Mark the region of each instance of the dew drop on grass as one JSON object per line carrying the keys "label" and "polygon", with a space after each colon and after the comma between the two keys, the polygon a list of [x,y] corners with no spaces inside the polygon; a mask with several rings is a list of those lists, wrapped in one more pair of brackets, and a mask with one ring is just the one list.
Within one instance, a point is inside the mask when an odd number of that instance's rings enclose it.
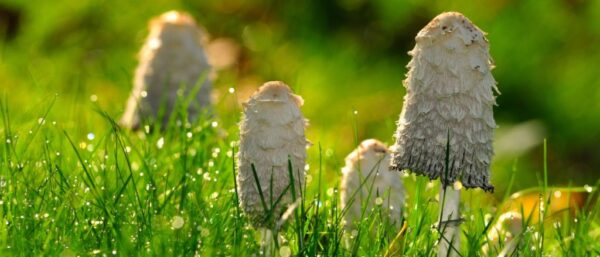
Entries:
{"label": "dew drop on grass", "polygon": [[455,181],[453,185],[454,190],[458,190],[457,191],[462,189],[463,187],[462,183],[459,181]]}
{"label": "dew drop on grass", "polygon": [[215,128],[218,126],[218,122],[217,121],[213,121],[211,124],[212,127]]}
{"label": "dew drop on grass", "polygon": [[202,228],[201,231],[201,235],[202,237],[206,237],[209,236],[210,232],[208,229],[204,228]]}
{"label": "dew drop on grass", "polygon": [[586,190],[589,194],[590,193],[593,191],[593,188],[590,186],[586,184],[587,185],[584,185],[585,192]]}
{"label": "dew drop on grass", "polygon": [[311,175],[309,174],[307,174],[306,177],[306,183],[310,183],[312,180],[313,179]]}
{"label": "dew drop on grass", "polygon": [[334,189],[332,188],[328,188],[326,192],[328,196],[333,196],[334,192]]}
{"label": "dew drop on grass", "polygon": [[98,99],[97,95],[93,94],[90,96],[90,100],[93,102],[96,102]]}
{"label": "dew drop on grass", "polygon": [[555,229],[560,229],[561,223],[557,221],[558,222],[554,222],[553,225]]}
{"label": "dew drop on grass", "polygon": [[220,153],[220,148],[214,148],[212,153],[212,157],[215,158],[217,158]]}
{"label": "dew drop on grass", "polygon": [[555,191],[553,195],[554,195],[555,198],[560,198],[562,194],[560,190],[556,190],[558,191]]}
{"label": "dew drop on grass", "polygon": [[138,163],[134,161],[134,162],[131,163],[131,167],[133,171],[135,171],[139,170],[139,165]]}
{"label": "dew drop on grass", "polygon": [[147,91],[141,91],[140,95],[142,98],[146,98],[148,94]]}
{"label": "dew drop on grass", "polygon": [[228,90],[229,93],[231,94],[235,93],[235,89],[232,87],[231,86]]}
{"label": "dew drop on grass", "polygon": [[180,216],[174,216],[171,222],[171,226],[174,230],[182,228],[184,224],[184,219]]}
{"label": "dew drop on grass", "polygon": [[381,197],[377,197],[375,200],[375,204],[378,205],[382,205],[383,203],[383,199]]}
{"label": "dew drop on grass", "polygon": [[87,139],[91,141],[91,140],[95,139],[95,134],[91,132],[90,131],[87,135]]}
{"label": "dew drop on grass", "polygon": [[491,222],[493,217],[490,213],[486,213],[484,216],[484,221],[486,225],[490,223]]}
{"label": "dew drop on grass", "polygon": [[162,149],[164,145],[164,137],[161,137],[157,142],[156,144],[158,149]]}
{"label": "dew drop on grass", "polygon": [[186,135],[188,138],[192,138],[193,134],[192,132],[187,132]]}
{"label": "dew drop on grass", "polygon": [[426,188],[428,190],[433,189],[434,185],[434,183],[430,181],[430,182],[427,183]]}

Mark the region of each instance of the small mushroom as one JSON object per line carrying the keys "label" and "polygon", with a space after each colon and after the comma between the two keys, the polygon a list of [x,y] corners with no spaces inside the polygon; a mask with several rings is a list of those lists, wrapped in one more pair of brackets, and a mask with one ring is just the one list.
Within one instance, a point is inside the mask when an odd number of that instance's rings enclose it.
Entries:
{"label": "small mushroom", "polygon": [[191,99],[186,109],[188,121],[193,121],[210,106],[211,82],[208,77],[212,67],[208,64],[206,55],[203,49],[203,42],[206,33],[198,27],[192,16],[186,13],[175,11],[169,11],[149,21],[149,35],[139,54],[139,63],[135,73],[134,86],[122,118],[120,122],[123,126],[136,129],[140,126],[140,122],[147,120],[161,123],[163,127],[167,124],[177,104],[188,104],[179,99]]}
{"label": "small mushroom", "polygon": [[[501,205],[499,209],[502,213],[498,218],[495,224],[487,234],[488,244],[484,246],[483,251],[487,254],[489,250],[498,247],[501,240],[505,246],[501,251],[510,254],[514,252],[519,243],[518,237],[524,232],[524,227],[538,225],[540,221],[540,217],[544,217],[543,221],[547,224],[551,224],[562,221],[568,216],[575,217],[579,211],[587,212],[591,211],[597,201],[598,195],[593,187],[586,186],[578,188],[548,188],[545,192],[543,188],[532,188],[520,191],[511,195],[509,199]],[[541,211],[545,211],[542,215]],[[548,203],[548,206],[543,206]]]}
{"label": "small mushroom", "polygon": [[[307,122],[300,110],[303,100],[300,96],[293,94],[289,87],[281,82],[275,81],[266,83],[244,103],[244,111],[240,126],[240,143],[238,157],[238,166],[237,182],[240,201],[243,210],[255,227],[264,228],[271,228],[286,209],[290,205],[294,202],[293,196],[300,198],[305,176],[304,169],[308,142],[305,137],[305,129]],[[291,162],[291,172],[288,166]]]}
{"label": "small mushroom", "polygon": [[[341,194],[341,208],[346,211],[344,218],[345,228],[351,230],[355,228],[355,224],[368,216],[374,209],[376,205],[381,205],[381,208],[386,215],[390,225],[394,226],[398,229],[402,226],[401,221],[401,210],[404,203],[405,193],[400,173],[394,172],[389,169],[390,153],[385,145],[379,141],[374,139],[369,139],[360,143],[357,149],[348,155],[345,160],[346,164],[342,169]],[[362,208],[366,208],[364,214]]]}
{"label": "small mushroom", "polygon": [[447,12],[437,16],[418,33],[414,49],[408,53],[413,57],[408,66],[409,70],[404,85],[407,90],[395,137],[396,142],[393,148],[391,168],[400,171],[405,170],[434,179],[438,179],[442,182],[440,226],[447,225],[440,243],[439,256],[447,256],[448,248],[454,255],[458,248],[459,233],[452,224],[457,224],[459,219],[458,205],[460,196],[460,190],[453,190],[451,186],[458,182],[467,188],[481,188],[486,191],[494,191],[489,181],[489,169],[493,153],[492,144],[493,131],[496,127],[493,115],[493,106],[495,102],[494,90],[496,83],[491,73],[493,66],[489,53],[488,42],[483,32],[462,14],[455,12]]}

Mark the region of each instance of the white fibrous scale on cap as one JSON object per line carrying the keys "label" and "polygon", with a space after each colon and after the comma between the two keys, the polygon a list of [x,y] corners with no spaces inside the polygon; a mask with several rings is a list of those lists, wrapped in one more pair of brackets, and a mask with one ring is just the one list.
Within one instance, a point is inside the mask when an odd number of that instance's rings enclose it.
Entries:
{"label": "white fibrous scale on cap", "polygon": [[[203,112],[209,111],[212,86],[208,75],[212,69],[208,62],[203,48],[206,34],[196,23],[189,14],[175,11],[169,11],[149,21],[149,35],[139,54],[139,63],[135,71],[134,86],[121,121],[122,125],[132,128],[138,128],[141,120],[147,119],[161,122],[164,126],[169,120],[170,115],[179,99],[191,99],[187,111],[188,120],[193,121]],[[160,114],[163,120],[158,120]],[[188,94],[195,94],[191,98]],[[182,100],[178,104],[184,104]]]}
{"label": "white fibrous scale on cap", "polygon": [[[496,82],[491,73],[493,65],[489,52],[488,42],[483,32],[460,13],[450,12],[439,15],[417,34],[415,48],[408,53],[413,57],[408,65],[409,71],[404,84],[407,90],[395,137],[391,167],[396,170],[408,170],[417,174],[427,176],[431,179],[439,178],[444,185],[449,185],[459,180],[465,188],[479,187],[487,191],[494,191],[489,181],[490,177],[489,170],[493,154],[492,143],[493,132],[496,127],[493,115],[493,106],[495,102],[494,89],[497,93]],[[447,148],[449,149],[448,174],[445,173]]]}
{"label": "white fibrous scale on cap", "polygon": [[[307,122],[300,111],[303,101],[301,97],[292,93],[289,87],[281,82],[266,82],[244,105],[244,111],[240,126],[240,143],[238,155],[238,173],[237,180],[239,197],[242,208],[255,227],[269,227],[273,224],[293,201],[290,173],[288,166],[291,162],[295,194],[296,198],[300,198],[305,176],[304,171],[306,156],[306,148],[309,143],[305,136],[305,129]],[[268,208],[275,207],[268,211],[263,207],[254,174],[251,166],[254,165],[263,196]],[[270,211],[271,217],[267,215]]]}
{"label": "white fibrous scale on cap", "polygon": [[[387,216],[389,223],[399,229],[402,225],[400,220],[402,216],[402,209],[404,202],[405,195],[404,188],[401,177],[401,173],[395,172],[389,169],[390,153],[384,144],[377,140],[373,139],[369,139],[362,142],[357,149],[348,155],[345,160],[346,163],[342,170],[342,178],[340,190],[342,209],[347,211],[344,217],[345,227],[350,230],[356,228],[356,223],[360,223],[362,218],[367,218],[377,205],[381,205],[381,212]],[[367,208],[363,215],[362,208]]]}

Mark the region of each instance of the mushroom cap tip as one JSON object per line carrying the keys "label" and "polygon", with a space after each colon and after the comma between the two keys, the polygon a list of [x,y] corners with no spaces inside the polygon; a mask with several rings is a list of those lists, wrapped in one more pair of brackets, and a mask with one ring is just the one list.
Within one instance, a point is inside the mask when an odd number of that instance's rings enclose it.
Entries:
{"label": "mushroom cap tip", "polygon": [[263,84],[252,97],[257,100],[270,100],[268,101],[277,100],[281,100],[285,101],[290,98],[297,106],[303,106],[304,100],[299,96],[294,94],[288,85],[281,81],[270,81]]}
{"label": "mushroom cap tip", "polygon": [[180,11],[172,10],[162,14],[159,16],[152,19],[149,24],[151,28],[159,28],[167,25],[190,26],[197,26],[195,19],[188,13]]}
{"label": "mushroom cap tip", "polygon": [[259,93],[273,90],[277,90],[291,92],[291,90],[288,85],[281,81],[269,81],[265,83],[258,89],[258,91]]}
{"label": "mushroom cap tip", "polygon": [[361,150],[365,152],[368,151],[372,150],[376,152],[386,153],[388,150],[385,144],[380,141],[376,139],[367,139],[363,141],[362,141],[359,146]]}

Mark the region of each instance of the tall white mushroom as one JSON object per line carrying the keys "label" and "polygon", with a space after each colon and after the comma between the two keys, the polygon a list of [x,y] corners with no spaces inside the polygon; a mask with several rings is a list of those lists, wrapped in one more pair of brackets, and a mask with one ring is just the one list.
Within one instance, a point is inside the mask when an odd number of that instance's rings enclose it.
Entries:
{"label": "tall white mushroom", "polygon": [[191,121],[195,120],[206,108],[210,106],[211,82],[208,78],[211,67],[207,62],[207,58],[203,49],[204,31],[198,27],[192,16],[186,13],[175,11],[169,11],[149,21],[149,35],[139,54],[139,63],[135,73],[134,86],[121,121],[122,126],[133,128],[137,128],[142,120],[149,120],[161,123],[164,127],[169,120],[178,99],[191,99],[187,108],[187,118]]}
{"label": "tall white mushroom", "polygon": [[[238,168],[237,181],[238,191],[241,207],[255,227],[265,229],[271,229],[284,212],[293,202],[293,198],[300,199],[305,177],[304,169],[308,142],[305,137],[305,129],[307,122],[300,110],[303,100],[300,96],[293,94],[289,87],[283,83],[278,81],[264,83],[258,90],[244,105],[244,111],[240,126],[240,143],[238,157]],[[291,171],[288,167],[291,162]]]}
{"label": "tall white mushroom", "polygon": [[457,222],[448,222],[459,219],[458,205],[461,191],[452,189],[452,185],[457,181],[467,188],[481,188],[486,191],[494,191],[489,181],[489,168],[493,154],[492,143],[493,132],[496,126],[493,116],[493,106],[495,102],[494,89],[497,93],[496,83],[491,73],[493,65],[489,52],[488,42],[483,32],[461,13],[447,12],[439,15],[417,34],[415,48],[408,53],[413,57],[408,65],[409,71],[404,82],[407,91],[402,112],[399,119],[391,165],[394,170],[406,170],[435,179],[439,178],[442,183],[440,200],[445,205],[441,207],[440,222],[444,235],[440,243],[439,256],[447,256],[448,252],[457,253],[460,235]]}
{"label": "tall white mushroom", "polygon": [[[360,222],[362,218],[367,217],[376,205],[380,205],[389,218],[390,224],[399,229],[403,224],[400,224],[401,215],[401,209],[403,205],[405,196],[404,188],[400,173],[389,170],[390,153],[385,145],[379,141],[374,139],[369,139],[361,142],[357,149],[348,155],[345,160],[345,166],[342,170],[341,193],[341,208],[347,211],[344,217],[345,227],[349,230],[355,228],[356,222]],[[363,216],[363,208],[367,208],[366,209]]]}

